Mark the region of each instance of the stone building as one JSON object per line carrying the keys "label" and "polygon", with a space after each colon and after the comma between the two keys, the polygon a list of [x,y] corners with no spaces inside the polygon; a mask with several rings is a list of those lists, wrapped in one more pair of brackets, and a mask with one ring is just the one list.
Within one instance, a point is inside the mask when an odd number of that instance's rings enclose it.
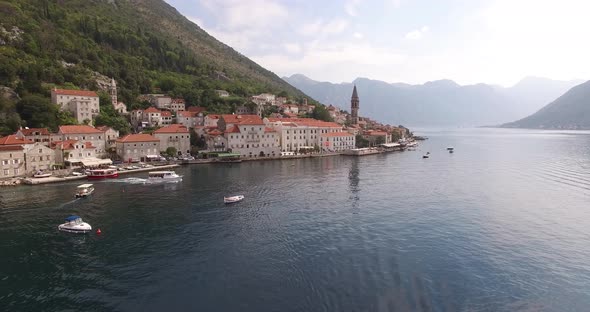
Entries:
{"label": "stone building", "polygon": [[151,158],[160,154],[160,140],[149,134],[130,134],[121,138],[116,141],[116,149],[118,157],[125,162],[132,162],[139,161],[143,159]]}
{"label": "stone building", "polygon": [[174,124],[155,130],[153,136],[160,141],[160,152],[164,152],[170,147],[174,147],[176,150],[178,155],[190,154],[190,134],[189,130],[186,126],[179,124]]}
{"label": "stone building", "polygon": [[83,124],[87,123],[92,125],[93,118],[97,116],[100,113],[99,98],[95,91],[78,90],[52,89],[51,94],[51,98],[52,102],[60,107],[60,109],[71,112],[78,122],[78,123]]}

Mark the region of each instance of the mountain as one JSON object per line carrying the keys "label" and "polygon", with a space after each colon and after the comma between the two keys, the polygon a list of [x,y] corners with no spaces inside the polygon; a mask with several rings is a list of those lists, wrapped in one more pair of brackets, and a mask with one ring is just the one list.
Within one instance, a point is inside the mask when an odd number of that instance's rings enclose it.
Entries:
{"label": "mountain", "polygon": [[559,129],[590,129],[590,80],[572,88],[564,94],[537,112],[527,117],[514,122],[504,124],[503,127],[526,128]]}
{"label": "mountain", "polygon": [[[357,78],[351,83],[343,83],[317,82],[299,73],[283,79],[324,104],[333,104],[348,111],[353,84],[357,86],[360,98],[360,115],[383,120],[389,123],[416,126],[476,126],[500,123],[521,118],[537,110],[546,103],[556,98],[579,82],[575,81],[562,82],[539,78],[526,78],[511,88],[505,88],[484,84],[462,86],[451,80],[441,80],[428,82],[422,85],[413,85],[401,83],[391,83],[363,78]],[[542,89],[535,92],[536,87]]]}
{"label": "mountain", "polygon": [[295,98],[306,96],[277,76],[208,34],[197,25],[190,21],[163,0],[2,0],[0,4],[0,84],[17,90],[20,95],[35,93],[46,95],[50,86],[55,85],[96,89],[95,77],[97,73],[117,79],[120,90],[120,98],[132,105],[138,94],[156,91],[156,87],[165,92],[184,97],[189,104],[212,105],[220,99],[214,99],[214,89],[224,89],[239,97],[265,92],[278,93],[282,91]]}

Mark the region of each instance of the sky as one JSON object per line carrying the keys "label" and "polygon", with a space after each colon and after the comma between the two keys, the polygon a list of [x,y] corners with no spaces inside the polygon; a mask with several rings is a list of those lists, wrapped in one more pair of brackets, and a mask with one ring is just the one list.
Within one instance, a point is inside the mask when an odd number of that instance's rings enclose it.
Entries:
{"label": "sky", "polygon": [[535,76],[561,80],[590,79],[590,65],[587,61],[590,54],[590,1],[579,0],[323,0],[165,0],[182,14],[213,36],[281,77],[301,73],[315,80],[335,82],[350,82],[359,76],[389,82],[403,82],[415,84],[441,79],[451,79],[461,84],[487,83],[508,86],[513,85],[526,76]]}

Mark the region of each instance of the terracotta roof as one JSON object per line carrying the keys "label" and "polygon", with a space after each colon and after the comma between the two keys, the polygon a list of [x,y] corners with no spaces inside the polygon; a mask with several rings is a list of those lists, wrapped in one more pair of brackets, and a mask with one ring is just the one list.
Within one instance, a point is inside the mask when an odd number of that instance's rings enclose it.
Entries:
{"label": "terracotta roof", "polygon": [[122,143],[145,142],[159,142],[160,140],[149,134],[145,134],[141,133],[142,134],[130,134],[123,137],[117,140],[115,142]]}
{"label": "terracotta roof", "polygon": [[217,136],[223,134],[223,132],[222,132],[217,129],[214,129],[212,130],[207,133],[208,135]]}
{"label": "terracotta roof", "polygon": [[102,132],[105,132],[109,130],[115,130],[111,128],[112,127],[106,126],[97,126],[96,129]]}
{"label": "terracotta roof", "polygon": [[283,114],[283,115],[288,117],[290,118],[294,118],[298,116],[299,115],[292,113],[286,112],[284,113]]}
{"label": "terracotta roof", "polygon": [[4,137],[0,138],[0,145],[16,145],[29,144],[33,144],[34,142],[29,140],[25,138],[19,138],[15,135],[9,135]]}
{"label": "terracotta roof", "polygon": [[161,133],[189,133],[189,131],[187,127],[183,125],[179,124],[173,124],[161,128],[155,131],[154,133],[158,134]]}
{"label": "terracotta roof", "polygon": [[210,114],[205,117],[207,117],[211,119],[218,119],[222,116],[220,115],[214,114]]}
{"label": "terracotta roof", "polygon": [[227,124],[239,124],[256,125],[260,125],[264,124],[264,123],[261,118],[257,115],[241,115],[227,114],[223,114],[225,115],[221,115],[221,116]]}
{"label": "terracotta roof", "polygon": [[50,135],[50,133],[48,129],[46,128],[30,128],[28,129],[20,129],[20,131],[23,135],[27,136],[32,135],[36,132],[40,134],[41,135]]}
{"label": "terracotta roof", "polygon": [[326,133],[321,135],[324,137],[335,137],[348,136],[352,136],[354,135],[347,132],[330,132],[332,133]]}
{"label": "terracotta roof", "polygon": [[172,103],[180,104],[184,104],[185,102],[185,100],[181,98],[174,98],[176,99],[172,99]]}
{"label": "terracotta roof", "polygon": [[378,131],[368,131],[364,133],[364,135],[377,136],[386,136],[387,134],[386,132]]}
{"label": "terracotta roof", "polygon": [[146,113],[161,113],[161,111],[153,107],[150,107],[145,110],[143,111]]}
{"label": "terracotta roof", "polygon": [[170,117],[172,116],[171,112],[167,111],[161,111],[161,116],[164,117]]}
{"label": "terracotta roof", "polygon": [[240,133],[239,127],[236,125],[235,124],[232,128],[228,129],[226,129],[225,133]]}
{"label": "terracotta roof", "polygon": [[98,97],[97,93],[93,91],[83,90],[75,90],[59,89],[55,89],[51,92],[60,95],[64,95],[81,96],[94,97]]}
{"label": "terracotta roof", "polygon": [[85,125],[64,125],[59,127],[59,133],[64,134],[85,134],[102,133],[101,131],[91,126]]}
{"label": "terracotta roof", "polygon": [[[71,140],[52,142],[52,146],[54,147],[58,147],[58,146],[63,150],[70,150],[75,149],[75,145],[80,141],[71,139]],[[84,148],[87,149],[91,149],[96,148],[90,143],[92,142],[84,142]]]}
{"label": "terracotta roof", "polygon": [[4,146],[0,146],[0,151],[14,151],[23,150],[23,147],[19,145],[6,145]]}
{"label": "terracotta roof", "polygon": [[299,126],[319,127],[323,127],[342,128],[342,126],[334,122],[329,122],[318,120],[311,118],[268,118],[269,123],[270,122],[282,122],[283,124],[288,123],[295,123]]}
{"label": "terracotta roof", "polygon": [[179,111],[178,114],[179,116],[187,118],[192,118],[197,117],[198,113],[193,111]]}
{"label": "terracotta roof", "polygon": [[269,127],[265,127],[265,133],[274,132],[276,132],[275,129]]}
{"label": "terracotta roof", "polygon": [[206,108],[198,106],[191,106],[187,108],[188,111],[193,112],[199,113],[205,111],[206,109]]}

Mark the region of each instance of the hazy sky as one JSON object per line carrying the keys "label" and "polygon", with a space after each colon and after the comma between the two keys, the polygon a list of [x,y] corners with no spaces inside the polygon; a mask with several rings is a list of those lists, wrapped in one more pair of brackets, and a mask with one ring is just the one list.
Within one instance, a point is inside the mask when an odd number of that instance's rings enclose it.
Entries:
{"label": "hazy sky", "polygon": [[392,82],[422,83],[431,80],[447,78],[463,84],[483,82],[505,85],[512,85],[525,76],[538,76],[564,80],[575,79],[590,79],[590,1],[575,0],[343,0],[165,0],[213,36],[280,76],[302,73],[316,80],[336,82],[351,81],[357,77],[364,77]]}

